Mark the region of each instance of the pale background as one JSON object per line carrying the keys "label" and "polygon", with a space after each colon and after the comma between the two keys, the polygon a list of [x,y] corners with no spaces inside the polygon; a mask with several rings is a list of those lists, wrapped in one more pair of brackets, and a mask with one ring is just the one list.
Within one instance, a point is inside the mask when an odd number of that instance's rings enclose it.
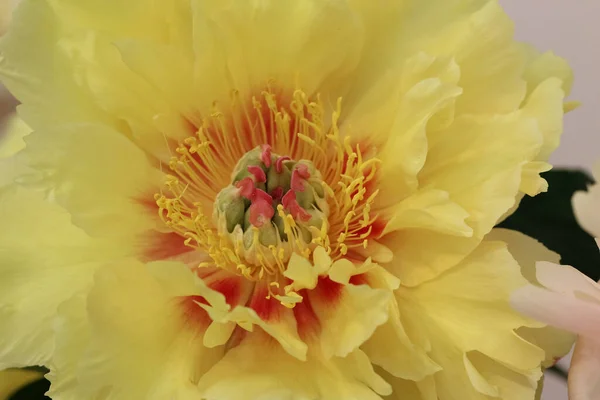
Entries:
{"label": "pale background", "polygon": [[584,106],[566,116],[565,134],[561,146],[555,154],[552,160],[555,165],[582,166],[592,167],[596,159],[600,159],[600,0],[499,0],[516,24],[516,34],[518,39],[532,43],[541,50],[552,50],[569,61],[575,72],[575,84],[570,98],[582,101]]}
{"label": "pale background", "polygon": [[[570,98],[581,101],[583,106],[566,116],[565,131],[561,146],[554,155],[551,161],[558,166],[586,166],[589,170],[600,157],[600,0],[499,0],[516,24],[516,34],[518,39],[532,43],[541,50],[551,50],[570,61],[575,73],[575,84]],[[567,400],[567,391],[564,382],[549,375],[545,382],[543,400]],[[568,365],[568,361],[564,360],[561,365]]]}

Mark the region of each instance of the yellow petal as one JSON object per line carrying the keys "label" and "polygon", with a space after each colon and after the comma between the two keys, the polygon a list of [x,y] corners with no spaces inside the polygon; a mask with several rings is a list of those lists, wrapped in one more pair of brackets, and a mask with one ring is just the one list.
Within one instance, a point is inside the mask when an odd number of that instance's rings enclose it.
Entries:
{"label": "yellow petal", "polygon": [[521,112],[524,117],[537,120],[540,131],[543,137],[543,144],[534,160],[526,164],[523,168],[522,180],[520,190],[530,196],[534,196],[547,190],[547,182],[538,175],[551,169],[551,165],[546,162],[553,151],[558,147],[563,130],[563,102],[565,94],[563,88],[563,82],[557,78],[549,78],[538,85],[529,96]]}
{"label": "yellow petal", "polygon": [[[207,84],[212,86],[216,70],[222,71],[216,81],[230,79],[231,86],[244,93],[249,93],[257,82],[266,83],[272,79],[283,82],[295,82],[303,87],[306,93],[316,93],[321,86],[335,86],[344,83],[344,78],[358,62],[363,40],[360,22],[346,3],[311,1],[299,3],[270,3],[268,7],[258,7],[252,3],[239,3],[227,1],[217,3],[205,2],[194,2],[194,45],[198,61],[195,75],[200,78],[199,89]],[[247,23],[249,14],[252,16],[252,24]],[[353,36],[353,40],[346,39]]]}
{"label": "yellow petal", "polygon": [[538,85],[532,92],[522,110],[524,116],[530,118],[535,118],[538,122],[540,130],[543,136],[543,145],[537,157],[537,160],[546,161],[550,155],[558,146],[560,142],[560,137],[563,131],[563,102],[565,94],[562,88],[563,82],[557,78],[549,78]]}
{"label": "yellow petal", "polygon": [[380,170],[382,180],[379,186],[381,193],[376,199],[381,207],[392,204],[406,197],[417,188],[417,174],[425,162],[427,151],[426,126],[431,118],[460,95],[461,89],[456,86],[459,75],[458,68],[451,59],[433,57],[420,52],[406,60],[400,59],[396,61],[401,72],[388,72],[376,82],[370,90],[363,95],[359,104],[350,113],[349,118],[351,122],[346,131],[359,141],[372,142],[379,147],[377,157],[383,161]]}
{"label": "yellow petal", "polygon": [[456,265],[468,255],[479,244],[479,239],[475,237],[468,238],[452,236],[424,230],[413,230],[405,232],[393,232],[380,240],[394,252],[393,260],[389,265],[390,270],[401,279],[403,285],[414,286],[426,281],[433,279],[440,274]]}
{"label": "yellow petal", "polygon": [[0,369],[15,366],[45,365],[52,354],[54,336],[52,325],[59,304],[76,294],[88,290],[98,261],[116,256],[115,251],[99,242],[94,242],[82,231],[71,224],[69,214],[55,204],[44,198],[44,194],[15,186],[7,186],[0,191],[0,219],[3,225],[0,235],[0,308]]}
{"label": "yellow petal", "polygon": [[308,289],[313,289],[316,287],[319,275],[318,269],[310,263],[307,259],[302,257],[295,253],[294,253],[290,259],[286,270],[284,276],[292,280],[291,286],[293,290]]}
{"label": "yellow petal", "polygon": [[395,377],[414,381],[419,381],[433,374],[442,368],[429,358],[425,350],[417,345],[411,342],[402,324],[397,302],[394,298],[390,303],[389,308],[389,320],[378,328],[374,333],[360,348],[369,356],[372,363],[381,367]]}
{"label": "yellow petal", "polygon": [[[359,266],[346,259],[340,259],[333,263],[328,273],[329,278],[333,281],[344,285],[348,285],[352,276],[363,274],[366,273],[372,269],[378,267],[377,264],[374,264],[368,261]],[[385,271],[380,267],[378,268],[383,271]],[[394,276],[390,277],[397,280]]]}
{"label": "yellow petal", "polygon": [[[170,104],[158,92],[125,65],[113,42],[124,37],[163,38],[168,35],[178,39],[190,36],[189,10],[177,3],[156,3],[149,7],[146,2],[136,1],[128,3],[127,7],[119,7],[121,11],[116,18],[110,10],[110,6],[92,0],[78,3],[58,0],[31,7],[27,3],[18,8],[16,23],[3,44],[3,53],[11,60],[1,68],[7,85],[20,101],[27,103],[20,107],[24,118],[34,129],[47,129],[50,123],[55,124],[95,121],[105,123],[127,135],[131,135],[145,148],[164,155],[165,149],[163,132],[155,127],[152,119],[155,115],[168,113]],[[25,17],[44,30],[39,36],[33,37],[28,34],[28,27],[19,23]],[[21,42],[42,49],[33,56],[28,52],[22,51]],[[191,54],[191,44],[184,41],[177,50],[186,49]],[[56,46],[58,31],[61,36],[60,45]],[[164,24],[166,18],[173,24]],[[144,17],[137,14],[143,9]],[[114,102],[107,101],[107,97],[112,98]]]}
{"label": "yellow petal", "polygon": [[[170,107],[162,107],[157,115],[164,114],[178,116],[185,116],[190,121],[196,122],[197,117],[196,110],[200,105],[195,101],[198,96],[197,89],[189,83],[194,81],[193,70],[194,61],[191,54],[187,54],[185,50],[171,45],[159,45],[155,43],[130,39],[115,42],[125,66],[150,85],[151,89],[155,91],[155,95],[163,97],[168,103]],[[190,130],[174,129],[170,126],[164,126],[162,132],[165,136],[183,140],[190,135]],[[140,139],[147,140],[146,136]]]}
{"label": "yellow petal", "polygon": [[451,199],[463,207],[470,215],[466,222],[474,229],[475,235],[482,236],[495,225],[499,217],[514,204],[520,182],[521,170],[523,163],[534,158],[542,144],[542,137],[535,120],[522,118],[516,113],[504,116],[498,116],[491,118],[472,118],[464,117],[456,120],[454,124],[444,132],[444,137],[439,139],[428,153],[428,161],[420,176],[423,185],[431,185],[436,188],[448,191]]}
{"label": "yellow petal", "polygon": [[564,113],[566,114],[577,109],[582,106],[582,103],[578,101],[569,101],[565,103],[563,109]]}
{"label": "yellow petal", "polygon": [[[408,337],[414,340],[424,335],[428,337],[431,347],[429,357],[443,368],[443,373],[434,374],[439,397],[453,395],[459,398],[479,399],[494,385],[491,378],[500,379],[500,372],[492,368],[488,378],[488,365],[481,366],[477,363],[465,364],[465,356],[474,351],[481,353],[508,369],[536,382],[541,375],[540,364],[544,359],[544,351],[519,337],[514,330],[522,326],[536,326],[536,323],[513,312],[509,302],[509,296],[513,290],[527,284],[521,274],[519,267],[503,244],[499,242],[484,242],[459,265],[430,281],[413,288],[401,288],[398,292],[398,303]],[[502,398],[511,398],[505,394],[513,393],[512,386],[503,384],[497,388]],[[527,389],[533,397],[537,385]]]}
{"label": "yellow petal", "polygon": [[[119,13],[115,13],[113,8],[121,4],[116,0],[83,0],[79,2],[75,2],[68,0],[52,0],[51,3],[65,29],[73,30],[79,27],[88,27],[101,31],[105,34],[112,34],[116,36],[122,36],[133,35],[134,33],[143,34],[150,38],[158,39],[164,36],[168,27],[157,24],[171,14],[170,10],[175,7],[170,3],[157,2],[151,3],[141,0],[132,0],[121,8]],[[177,21],[182,23],[185,21]]]}
{"label": "yellow petal", "polygon": [[253,400],[258,398],[271,399],[295,398],[302,399],[337,399],[360,400],[381,400],[380,396],[375,393],[390,394],[390,386],[374,373],[368,358],[361,351],[356,351],[344,358],[326,359],[318,355],[312,355],[305,363],[290,356],[279,347],[270,345],[269,340],[259,333],[252,333],[247,336],[240,345],[230,350],[220,362],[203,376],[198,385],[204,399],[217,399]]}
{"label": "yellow petal", "polygon": [[552,169],[552,165],[546,162],[540,161],[533,161],[526,164],[523,168],[522,178],[520,190],[524,193],[530,196],[534,196],[540,193],[546,192],[548,189],[548,182],[540,176],[541,173],[546,172]]}
{"label": "yellow petal", "polygon": [[395,377],[384,371],[379,368],[375,369],[392,387],[392,394],[386,398],[396,400],[416,399],[421,400],[439,400],[434,378],[430,376],[420,381],[407,380]]}
{"label": "yellow petal", "polygon": [[385,241],[370,239],[367,248],[361,247],[363,246],[356,247],[352,250],[357,254],[360,255],[366,259],[370,258],[374,262],[385,264],[389,263],[394,259],[393,246],[389,245],[389,240]]}
{"label": "yellow petal", "polygon": [[[46,128],[51,124],[69,123],[93,120],[100,121],[111,121],[110,117],[104,115],[84,89],[80,89],[73,73],[73,67],[62,50],[56,46],[57,35],[59,30],[55,14],[48,2],[39,2],[33,3],[22,1],[15,11],[10,30],[3,38],[1,48],[4,60],[0,69],[4,84],[17,99],[23,103],[19,107],[19,113],[26,123],[34,129]],[[31,35],[31,26],[37,26],[37,35]],[[27,50],[32,48],[39,49],[34,52]]]}
{"label": "yellow petal", "polygon": [[[536,159],[543,162],[548,160],[549,156],[558,146],[563,129],[563,114],[577,107],[574,102],[564,103],[564,98],[569,94],[573,81],[573,73],[566,61],[550,52],[541,54],[528,45],[521,45],[528,58],[527,66],[523,77],[527,82],[528,95],[523,110],[524,115],[537,119],[544,138],[544,143]],[[547,183],[533,171],[545,172],[540,168],[541,164],[534,162],[524,168],[523,180],[521,190],[531,196],[547,190]]]}
{"label": "yellow petal", "polygon": [[556,77],[562,81],[562,88],[567,95],[570,93],[574,79],[573,72],[566,60],[558,56],[552,52],[539,53],[536,49],[529,45],[525,44],[521,44],[528,58],[527,66],[525,71],[524,78],[527,82],[528,92],[531,93],[543,82],[549,78]]}
{"label": "yellow petal", "polygon": [[25,147],[24,138],[32,131],[15,113],[4,120],[0,130],[0,187],[17,181],[17,179],[28,171],[27,167],[15,155]]}
{"label": "yellow petal", "polygon": [[513,41],[514,25],[498,3],[493,1],[475,1],[467,4],[461,1],[453,0],[438,4],[434,7],[416,7],[407,21],[406,31],[411,33],[410,48],[417,48],[437,56],[453,56],[461,72],[459,85],[464,90],[456,104],[456,112],[468,114],[475,113],[487,114],[492,113],[504,113],[516,110],[525,96],[526,84],[521,78],[526,60],[522,49]]}
{"label": "yellow petal", "polygon": [[567,355],[571,350],[576,339],[575,335],[567,331],[550,326],[546,326],[541,328],[527,327],[518,328],[517,332],[520,336],[529,342],[544,350],[546,355],[541,367],[548,368],[555,365],[559,360]]}
{"label": "yellow petal", "polygon": [[[398,106],[399,112],[396,117],[391,128],[390,140],[385,143],[378,156],[384,161],[380,172],[384,178],[380,184],[382,192],[381,197],[385,200],[386,196],[396,200],[408,195],[416,186],[416,175],[424,164],[427,151],[427,140],[425,134],[425,127],[430,118],[461,93],[459,88],[446,83],[435,77],[415,84],[406,94],[403,100]],[[402,184],[407,181],[406,189]]]}
{"label": "yellow petal", "polygon": [[[79,33],[71,36],[64,45],[72,59],[71,62],[80,66],[80,74],[97,106],[107,114],[113,116],[116,120],[106,124],[113,130],[131,138],[138,146],[163,161],[168,160],[169,155],[166,138],[182,139],[175,134],[181,132],[175,129],[164,131],[159,130],[154,118],[159,115],[171,115],[181,113],[174,105],[167,101],[167,97],[124,63],[124,56],[113,40],[100,34],[93,33],[83,34]],[[185,100],[186,94],[181,92],[181,97]],[[173,86],[177,84],[173,77]]]}
{"label": "yellow petal", "polygon": [[309,291],[309,297],[315,313],[320,321],[321,331],[319,339],[322,351],[326,359],[334,356],[345,357],[356,349],[372,335],[376,328],[387,321],[389,315],[388,304],[392,295],[391,291],[386,289],[374,289],[367,285],[356,286],[351,284],[342,287],[339,297],[334,304]]}
{"label": "yellow petal", "polygon": [[323,247],[319,246],[314,250],[313,255],[313,260],[315,268],[319,274],[326,272],[330,268],[332,261],[330,257],[326,251]]}
{"label": "yellow petal", "polygon": [[180,300],[184,296],[197,296],[207,289],[195,286],[195,275],[183,264],[162,262],[143,265],[135,261],[123,261],[101,268],[95,278],[95,284],[88,297],[75,298],[61,309],[61,322],[57,327],[61,335],[56,350],[55,361],[51,366],[51,395],[75,398],[92,398],[101,394],[113,398],[146,398],[150,399],[173,398],[191,398],[200,396],[194,383],[225,354],[223,348],[207,349],[203,344],[203,325],[191,315],[187,314]]}
{"label": "yellow petal", "polygon": [[[413,380],[420,380],[427,376],[432,374],[441,368],[428,358],[425,351],[411,342],[404,330],[400,317],[396,300],[391,298],[388,306],[389,320],[377,328],[373,334],[361,347],[372,363],[378,365],[395,376]],[[366,274],[369,286],[379,289],[389,289],[394,290],[398,289],[400,281],[384,269],[374,264],[367,265],[357,268],[351,265],[347,269],[346,264],[338,262],[331,267],[329,275],[333,281],[341,283],[348,284],[351,276]],[[336,264],[341,265],[336,269]]]}
{"label": "yellow petal", "polygon": [[560,255],[546,248],[543,244],[532,238],[517,231],[500,228],[495,228],[486,236],[486,240],[491,241],[500,241],[506,243],[507,247],[511,254],[520,265],[522,274],[528,281],[533,283],[537,282],[536,273],[536,263],[540,261],[547,261],[555,263],[559,263],[560,259]]}
{"label": "yellow petal", "polygon": [[[421,231],[392,235],[384,240],[394,249],[395,260],[393,267],[404,284],[411,286],[428,279],[453,266],[469,253],[479,241],[515,203],[523,164],[537,154],[541,145],[541,135],[534,120],[520,118],[518,112],[509,115],[490,118],[460,117],[443,134],[437,136],[428,153],[428,160],[420,174],[420,183],[425,186],[447,191],[451,199],[469,213],[466,223],[473,229],[474,238],[455,238],[430,232]],[[513,138],[505,142],[508,132]],[[500,150],[505,145],[511,149]]]}
{"label": "yellow petal", "polygon": [[[292,309],[286,307],[281,304],[281,300],[269,295],[266,286],[262,283],[258,285],[247,284],[242,280],[243,290],[239,304],[232,309],[222,294],[211,290],[199,279],[195,285],[202,288],[203,297],[207,300],[209,304],[197,304],[205,310],[212,321],[205,336],[205,344],[209,347],[223,344],[228,340],[236,325],[249,332],[254,332],[256,327],[265,332],[275,340],[291,355],[301,360],[306,360],[307,344],[301,340],[298,333],[296,320]],[[255,309],[268,309],[268,315],[259,315]],[[298,296],[297,302],[302,301],[302,297]]]}
{"label": "yellow petal", "polygon": [[6,121],[3,121],[2,132],[0,136],[0,159],[14,155],[25,147],[24,137],[25,137],[31,133],[31,128],[26,124],[23,121],[17,114],[11,114]]}
{"label": "yellow petal", "polygon": [[[539,369],[533,369],[529,372],[524,374],[523,371],[515,371],[478,352],[473,352],[468,355],[467,359],[478,373],[482,382],[488,389],[491,393],[495,393],[496,397],[508,399],[531,398],[536,391],[538,386],[538,381],[541,376]],[[480,393],[485,393],[485,390],[479,390]]]}
{"label": "yellow petal", "polygon": [[[139,200],[152,196],[161,186],[162,180],[157,170],[151,167],[146,155],[122,135],[103,125],[81,124],[33,133],[28,137],[26,150],[20,153],[27,164],[36,170],[36,175],[28,179],[37,184],[52,188],[58,202],[72,214],[73,222],[94,236],[120,237],[124,246],[134,247],[136,235],[154,227],[158,215],[146,210]],[[54,148],[52,152],[47,151],[49,147]]]}
{"label": "yellow petal", "polygon": [[423,189],[400,202],[397,206],[393,207],[393,215],[391,219],[387,224],[383,232],[383,236],[391,231],[411,229],[423,229],[451,235],[462,236],[471,236],[473,232],[472,228],[465,223],[465,219],[470,215],[464,209],[450,199],[448,192],[435,189]]}
{"label": "yellow petal", "polygon": [[232,322],[222,323],[219,321],[213,321],[209,326],[206,331],[203,340],[204,345],[209,348],[213,348],[219,346],[225,345],[230,338],[235,329],[237,325]]}
{"label": "yellow petal", "polygon": [[48,395],[57,398],[75,399],[81,397],[78,386],[78,363],[90,339],[90,330],[88,318],[86,311],[86,302],[84,294],[79,294],[62,303],[58,309],[57,316],[54,322],[54,332],[56,336],[54,353],[51,361],[48,365],[50,371],[45,377],[52,383]]}
{"label": "yellow petal", "polygon": [[214,321],[223,324],[228,324],[232,322],[249,331],[254,331],[254,326],[258,327],[269,335],[280,344],[285,351],[292,356],[300,360],[306,360],[306,356],[308,348],[307,344],[298,336],[296,321],[292,310],[284,307],[280,304],[278,300],[272,299],[277,302],[276,306],[281,308],[278,312],[276,319],[264,321],[252,308],[240,306],[235,308],[230,312],[226,314],[219,319],[214,319],[215,315],[211,313],[209,308],[206,308]]}

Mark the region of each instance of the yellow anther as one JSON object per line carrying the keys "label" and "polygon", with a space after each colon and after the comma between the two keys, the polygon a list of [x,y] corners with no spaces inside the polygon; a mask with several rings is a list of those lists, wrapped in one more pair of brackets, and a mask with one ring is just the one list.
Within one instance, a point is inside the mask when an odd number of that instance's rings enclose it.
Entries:
{"label": "yellow anther", "polygon": [[363,200],[364,196],[364,195],[366,192],[366,188],[362,187],[361,187],[357,193],[352,197],[352,202],[353,206],[357,206],[360,201]]}
{"label": "yellow anther", "polygon": [[344,226],[348,226],[350,223],[350,222],[355,215],[355,212],[353,211],[349,211],[351,212],[348,212],[344,219]]}
{"label": "yellow anther", "polygon": [[348,248],[346,244],[342,243],[340,246],[340,252],[342,255],[346,255],[347,254]]}

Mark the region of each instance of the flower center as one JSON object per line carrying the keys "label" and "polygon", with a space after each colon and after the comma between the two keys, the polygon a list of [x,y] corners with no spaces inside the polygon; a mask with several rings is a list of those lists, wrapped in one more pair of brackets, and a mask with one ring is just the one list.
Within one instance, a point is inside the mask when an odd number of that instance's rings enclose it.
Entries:
{"label": "flower center", "polygon": [[231,184],[220,191],[215,201],[213,216],[220,236],[229,238],[238,253],[246,262],[272,269],[287,262],[293,252],[297,252],[308,256],[312,248],[327,235],[329,207],[325,198],[324,183],[320,174],[311,161],[305,160],[294,161],[288,156],[283,156],[273,153],[270,145],[264,144],[246,153],[238,162],[232,173]]}
{"label": "flower center", "polygon": [[360,262],[371,256],[370,244],[375,242],[382,226],[381,216],[372,207],[377,194],[377,171],[379,164],[374,147],[353,142],[350,136],[341,134],[338,125],[341,114],[341,98],[332,110],[317,96],[311,99],[299,89],[287,94],[266,89],[249,101],[239,97],[239,92],[232,93],[232,103],[222,108],[217,104],[211,113],[196,121],[188,121],[194,131],[173,148],[165,185],[155,197],[160,217],[170,231],[180,235],[186,246],[199,249],[197,270],[211,271],[215,268],[226,270],[254,281],[268,282],[270,295],[282,294],[288,262],[294,253],[308,259],[319,245],[334,259],[344,257]]}

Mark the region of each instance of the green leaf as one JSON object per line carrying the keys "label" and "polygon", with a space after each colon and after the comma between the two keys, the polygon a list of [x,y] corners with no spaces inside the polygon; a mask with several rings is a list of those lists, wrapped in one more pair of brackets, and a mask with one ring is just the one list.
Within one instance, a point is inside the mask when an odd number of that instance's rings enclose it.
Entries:
{"label": "green leaf", "polygon": [[561,256],[561,264],[571,265],[595,281],[600,280],[600,252],[594,239],[578,225],[574,215],[571,199],[576,191],[587,190],[587,186],[595,182],[586,172],[579,170],[559,170],[548,171],[542,176],[549,182],[549,191],[532,198],[527,196],[523,200],[515,213],[499,225],[499,227],[516,230],[536,239]]}

